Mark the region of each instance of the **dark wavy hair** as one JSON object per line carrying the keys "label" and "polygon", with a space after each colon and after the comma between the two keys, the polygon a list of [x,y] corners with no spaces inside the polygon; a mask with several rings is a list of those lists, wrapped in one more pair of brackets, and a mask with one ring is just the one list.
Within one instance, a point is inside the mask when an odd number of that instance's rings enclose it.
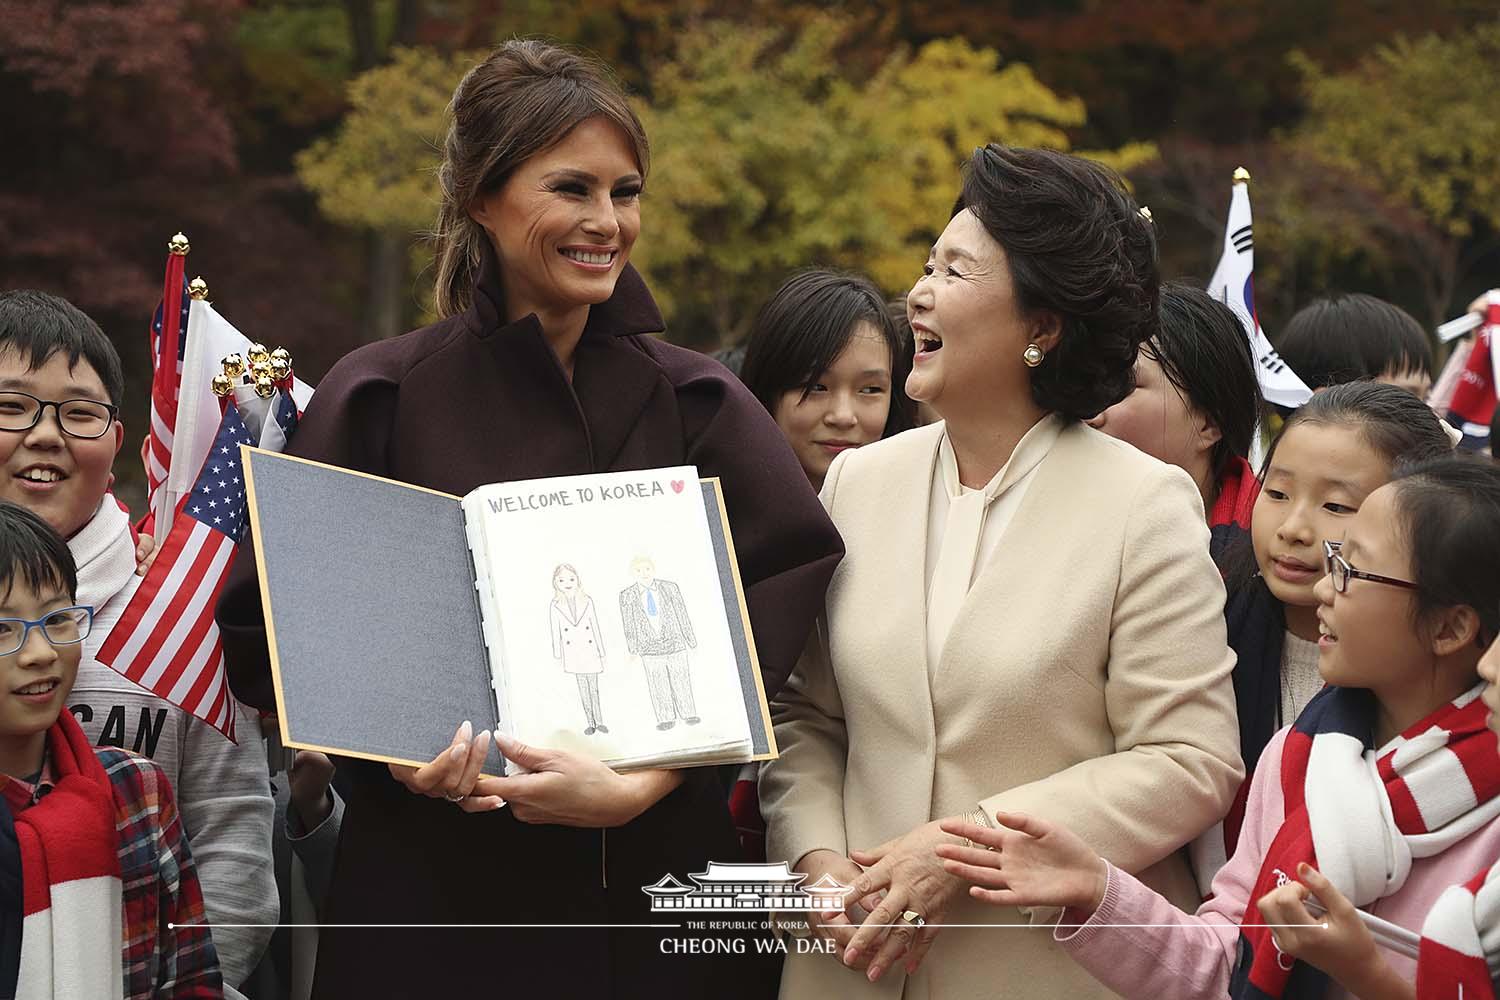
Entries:
{"label": "dark wavy hair", "polygon": [[824,269],[803,270],[789,278],[759,310],[748,337],[739,374],[745,384],[773,416],[781,395],[796,388],[805,394],[843,352],[859,323],[867,323],[880,334],[891,355],[890,406],[883,436],[889,436],[914,426],[915,404],[904,392],[905,379],[911,368],[911,344],[898,330],[882,294],[869,279],[855,273]]}
{"label": "dark wavy hair", "polygon": [[1500,467],[1469,458],[1447,458],[1404,467],[1395,478],[1397,512],[1409,546],[1415,587],[1415,613],[1418,621],[1439,608],[1466,605],[1476,610],[1481,622],[1481,644],[1486,645],[1500,634],[1500,498]]}
{"label": "dark wavy hair", "polygon": [[1155,233],[1115,171],[1079,157],[1050,150],[1008,147],[992,143],[975,151],[964,171],[963,185],[952,214],[970,210],[1004,251],[1023,312],[1050,311],[1061,321],[1061,340],[1031,372],[1032,393],[1039,407],[1075,419],[1087,419],[1126,397],[1133,389],[1133,368],[1138,349],[1157,329],[1159,279]]}
{"label": "dark wavy hair", "polygon": [[1149,343],[1141,347],[1157,361],[1168,381],[1203,415],[1212,421],[1221,434],[1210,455],[1212,477],[1217,484],[1234,457],[1246,458],[1263,406],[1253,355],[1243,326],[1233,311],[1202,289],[1178,282],[1168,282],[1161,285],[1159,328]]}
{"label": "dark wavy hair", "polygon": [[1433,377],[1434,362],[1431,345],[1422,324],[1398,306],[1366,294],[1355,293],[1318,299],[1299,310],[1284,326],[1277,348],[1281,357],[1308,386],[1314,389],[1359,380],[1419,371]]}

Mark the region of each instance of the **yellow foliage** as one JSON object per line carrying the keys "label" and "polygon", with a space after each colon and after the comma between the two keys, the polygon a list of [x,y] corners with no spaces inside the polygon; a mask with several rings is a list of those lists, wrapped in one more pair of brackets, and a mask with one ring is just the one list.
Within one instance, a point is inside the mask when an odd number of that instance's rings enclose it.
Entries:
{"label": "yellow foliage", "polygon": [[[639,111],[651,138],[653,162],[642,203],[643,234],[634,254],[681,340],[699,342],[741,334],[757,307],[791,271],[804,266],[843,266],[864,270],[892,294],[907,290],[948,216],[959,184],[959,169],[976,146],[990,142],[1069,149],[1069,131],[1086,121],[1082,102],[1049,91],[1024,64],[1003,64],[996,51],[945,38],[888,58],[866,81],[852,80],[839,60],[840,48],[851,41],[851,21],[810,13],[793,29],[702,20],[678,36],[672,57],[654,64]],[[391,63],[363,74],[349,85],[350,110],[334,135],[316,142],[296,157],[297,172],[327,216],[349,226],[408,232],[429,228],[437,208],[435,169],[451,91],[478,54],[441,55],[427,49],[397,49]],[[1088,155],[1126,170],[1155,156],[1148,144]]]}
{"label": "yellow foliage", "polygon": [[333,136],[319,140],[297,155],[295,162],[300,181],[317,195],[320,210],[331,219],[350,226],[411,232],[428,229],[437,215],[438,199],[435,171],[446,126],[445,109],[458,80],[480,57],[472,52],[443,56],[425,48],[393,49],[392,61],[353,78],[348,88],[350,110]]}
{"label": "yellow foliage", "polygon": [[1401,38],[1368,54],[1349,72],[1329,75],[1305,56],[1293,56],[1293,65],[1303,73],[1308,111],[1295,139],[1320,156],[1347,169],[1417,211],[1450,236],[1468,237],[1481,217],[1492,227],[1500,227],[1500,120],[1494,112],[1500,88],[1500,20],[1447,39],[1430,35],[1416,40]]}
{"label": "yellow foliage", "polygon": [[[681,35],[673,58],[657,67],[651,79],[652,102],[642,109],[657,157],[645,204],[645,231],[638,255],[657,293],[673,311],[732,339],[743,331],[755,309],[793,268],[825,265],[855,267],[868,273],[890,294],[905,292],[917,274],[931,242],[946,222],[959,186],[959,169],[976,146],[990,142],[1069,149],[1068,131],[1086,121],[1082,102],[1049,91],[1024,64],[1003,65],[997,53],[955,38],[932,41],[913,54],[898,51],[864,83],[848,80],[837,63],[836,49],[848,40],[849,22],[825,16],[811,19],[794,33],[718,22],[705,22]],[[1123,170],[1155,156],[1150,144],[1136,144],[1092,156]]]}

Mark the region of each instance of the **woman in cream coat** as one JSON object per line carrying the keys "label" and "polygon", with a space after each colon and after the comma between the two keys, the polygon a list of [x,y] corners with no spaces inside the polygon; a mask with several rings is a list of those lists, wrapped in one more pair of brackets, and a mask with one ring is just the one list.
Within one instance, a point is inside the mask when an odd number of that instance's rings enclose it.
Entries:
{"label": "woman in cream coat", "polygon": [[1072,156],[991,146],[975,151],[954,215],[907,300],[917,348],[907,393],[937,410],[945,420],[839,456],[827,476],[821,497],[847,543],[816,638],[772,708],[781,757],[766,766],[760,782],[770,859],[787,861],[811,883],[825,874],[854,887],[848,910],[814,927],[838,952],[793,954],[785,966],[781,997],[1074,998],[1109,995],[1056,948],[1047,930],[985,926],[1055,921],[1057,914],[979,907],[934,856],[942,818],[962,815],[992,825],[996,811],[1033,813],[1076,829],[1103,856],[1187,905],[1196,897],[1180,848],[1223,815],[1241,778],[1220,577],[1209,557],[1201,498],[1188,476],[1086,426],[1084,419],[1128,394],[1136,349],[1154,329],[1158,280],[1152,227],[1109,171]]}

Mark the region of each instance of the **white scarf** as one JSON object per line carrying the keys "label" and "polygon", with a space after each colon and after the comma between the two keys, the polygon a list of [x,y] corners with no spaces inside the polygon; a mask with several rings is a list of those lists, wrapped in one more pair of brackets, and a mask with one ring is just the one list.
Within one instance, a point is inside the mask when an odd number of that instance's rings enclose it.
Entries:
{"label": "white scarf", "polygon": [[[77,604],[94,607],[96,618],[101,616],[109,602],[131,583],[136,571],[135,546],[131,540],[129,516],[119,505],[113,495],[106,493],[94,515],[67,543],[77,565],[78,587]],[[102,635],[95,637],[102,641]]]}

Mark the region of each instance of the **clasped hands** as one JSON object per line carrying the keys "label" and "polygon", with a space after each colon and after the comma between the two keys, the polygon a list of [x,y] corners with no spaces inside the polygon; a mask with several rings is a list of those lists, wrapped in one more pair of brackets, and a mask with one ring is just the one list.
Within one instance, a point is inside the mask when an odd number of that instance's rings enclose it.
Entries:
{"label": "clasped hands", "polygon": [[[525,823],[597,828],[620,826],[632,820],[681,784],[682,774],[674,770],[646,770],[621,775],[596,759],[571,752],[532,747],[496,732],[482,731],[475,735],[467,720],[457,730],[449,746],[430,763],[421,767],[388,764],[391,775],[413,793],[447,800],[468,813],[490,812],[508,806],[515,818]],[[530,772],[502,777],[485,777],[480,774],[492,742],[506,758]]]}
{"label": "clasped hands", "polygon": [[[998,828],[988,828],[957,820],[942,821],[942,831],[972,841],[974,846],[940,843],[935,849],[948,873],[970,884],[969,895],[992,905],[1063,907],[1065,923],[1083,922],[1095,913],[1103,902],[1108,884],[1108,866],[1085,842],[1064,827],[1025,814],[997,813]],[[1377,953],[1374,941],[1353,904],[1317,870],[1304,863],[1297,868],[1300,881],[1292,880],[1255,901],[1264,922],[1273,926],[1272,938],[1283,953],[1318,967],[1354,995],[1365,997],[1408,997],[1410,989]],[[1318,900],[1327,913],[1315,917],[1305,904],[1310,897]]]}
{"label": "clasped hands", "polygon": [[[864,971],[868,981],[875,982],[899,961],[909,976],[920,966],[952,901],[963,891],[964,882],[945,871],[935,849],[939,844],[954,841],[935,820],[868,851],[852,851],[847,858],[831,850],[810,851],[796,866],[812,882],[826,874],[851,888],[845,910],[819,913],[811,928],[816,935],[835,944],[841,961],[849,968]],[[922,924],[902,918],[907,911],[919,916]]]}
{"label": "clasped hands", "polygon": [[[954,901],[965,889],[972,898],[990,905],[1063,908],[1065,922],[1083,922],[1102,906],[1108,884],[1108,865],[1082,839],[1063,827],[1026,814],[999,812],[996,827],[981,826],[957,817],[928,823],[873,850],[852,852],[848,858],[827,850],[810,852],[797,867],[813,881],[825,873],[853,888],[845,911],[821,914],[813,932],[837,945],[843,965],[863,970],[872,983],[901,960],[908,975],[918,970]],[[1279,925],[1272,934],[1283,952],[1317,966],[1346,987],[1396,997],[1377,988],[1394,985],[1389,966],[1376,954],[1374,942],[1351,903],[1316,870],[1303,864],[1298,870],[1303,882],[1290,882],[1256,902],[1265,922]],[[1324,905],[1327,915],[1314,917],[1303,901],[1312,896]],[[926,921],[920,928],[901,919],[908,910]]]}
{"label": "clasped hands", "polygon": [[[809,852],[798,867],[813,880],[825,873],[853,888],[846,911],[822,914],[814,932],[838,945],[841,961],[850,968],[863,969],[872,983],[900,961],[909,976],[921,966],[954,900],[966,890],[980,901],[1003,905],[1090,905],[1090,913],[1103,898],[1105,864],[1070,833],[1025,816],[1000,813],[1001,828],[984,827],[956,818],[929,822],[870,851],[853,851],[847,859],[829,850]],[[902,918],[907,911],[920,917],[921,927]],[[855,921],[861,910],[870,912],[862,922]]]}

